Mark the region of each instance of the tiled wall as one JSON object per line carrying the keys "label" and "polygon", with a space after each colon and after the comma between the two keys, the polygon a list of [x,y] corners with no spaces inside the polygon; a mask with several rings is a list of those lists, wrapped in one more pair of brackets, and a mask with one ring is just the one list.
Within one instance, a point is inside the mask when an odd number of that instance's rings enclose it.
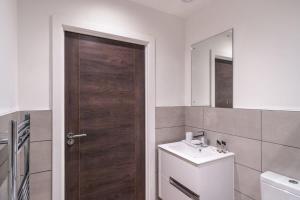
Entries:
{"label": "tiled wall", "polygon": [[194,131],[201,130],[206,130],[208,138],[213,146],[215,143],[216,139],[221,139],[227,142],[229,150],[235,153],[235,180],[236,200],[260,200],[260,174],[265,171],[269,170],[278,173],[295,178],[300,179],[300,112],[275,111],[236,109],[209,108],[207,107],[186,107],[186,130],[190,130]]}
{"label": "tiled wall", "polygon": [[[51,200],[51,179],[52,157],[51,153],[52,151],[52,115],[51,111],[30,111],[31,117],[31,155],[30,159],[31,173],[30,184],[31,194],[31,200]],[[8,122],[12,119],[17,120],[21,120],[24,116],[25,112],[17,112],[10,115],[2,116],[0,118],[0,132],[7,132],[8,128]],[[7,199],[7,197],[1,195],[5,194],[6,188],[4,186],[0,188],[0,199]],[[7,154],[7,152],[3,154]]]}
{"label": "tiled wall", "polygon": [[[226,140],[229,150],[235,153],[235,200],[260,200],[260,174],[265,171],[269,170],[275,172],[298,179],[300,178],[300,112],[275,111],[237,109],[230,109],[199,107],[161,107],[156,109],[156,122],[157,126],[156,133],[156,138],[157,144],[177,141],[184,138],[184,131],[181,124],[185,124],[185,131],[191,131],[196,132],[201,130],[205,130],[211,145],[215,145],[216,139]],[[185,117],[184,123],[181,122],[183,117]]]}
{"label": "tiled wall", "polygon": [[[31,196],[31,200],[51,200],[52,176],[52,116],[52,112],[48,110],[46,111],[30,111],[31,117],[31,156],[30,161],[31,173],[30,182]],[[24,117],[24,112],[20,114]]]}
{"label": "tiled wall", "polygon": [[157,107],[156,110],[156,145],[169,142],[177,141],[180,139],[184,138],[185,122],[185,107]]}
{"label": "tiled wall", "polygon": [[[235,178],[236,200],[260,200],[259,177],[262,171],[270,170],[281,174],[300,179],[300,112],[271,111],[236,109],[206,108],[208,107],[156,107],[156,144],[167,143],[184,139],[184,132],[191,130],[195,132],[199,130],[206,130],[210,142],[214,145],[216,139],[222,139],[227,141],[229,150],[236,154],[235,161]],[[31,147],[31,199],[34,200],[38,199],[51,200],[51,151],[52,144],[51,115],[51,111],[31,111],[32,128]],[[6,132],[8,127],[7,121],[11,119],[19,119],[23,117],[24,112],[20,112],[9,115],[0,117],[0,132]],[[3,168],[5,162],[0,161]],[[0,191],[4,189],[0,186]]]}

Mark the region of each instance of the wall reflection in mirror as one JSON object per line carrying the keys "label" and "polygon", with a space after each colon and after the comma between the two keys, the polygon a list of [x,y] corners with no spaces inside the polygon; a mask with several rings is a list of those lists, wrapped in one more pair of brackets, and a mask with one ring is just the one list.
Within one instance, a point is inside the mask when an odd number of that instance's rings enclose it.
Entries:
{"label": "wall reflection in mirror", "polygon": [[229,30],[192,45],[192,73],[192,84],[191,82],[192,90],[192,106],[208,106],[226,108],[233,108],[233,29]]}

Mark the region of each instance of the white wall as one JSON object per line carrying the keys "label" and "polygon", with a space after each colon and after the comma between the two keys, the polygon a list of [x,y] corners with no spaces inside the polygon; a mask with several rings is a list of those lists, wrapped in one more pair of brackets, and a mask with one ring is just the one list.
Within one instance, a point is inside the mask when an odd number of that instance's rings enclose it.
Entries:
{"label": "white wall", "polygon": [[50,16],[56,14],[73,15],[75,19],[82,21],[86,21],[106,26],[119,28],[122,27],[124,31],[140,33],[150,35],[156,39],[156,71],[157,87],[156,102],[157,106],[171,106],[184,105],[184,38],[184,21],[174,16],[169,15],[122,0],[23,0],[19,2],[19,60],[20,64],[19,69],[20,74],[19,83],[19,105],[22,110],[49,109],[49,95],[50,85],[49,78],[50,54],[49,52],[51,43],[50,39]]}
{"label": "white wall", "polygon": [[[293,110],[300,110],[300,94],[299,90],[300,80],[300,59],[298,59],[300,50],[300,0],[246,0],[242,1],[238,0],[216,0],[204,7],[186,21],[186,32],[184,34],[184,21],[175,17],[121,0],[21,0],[19,4],[19,100],[20,109],[49,109],[49,97],[50,84],[49,80],[50,62],[50,15],[55,14],[72,14],[79,20],[86,20],[108,26],[121,27],[131,32],[137,32],[151,35],[157,39],[157,59],[156,63],[157,71],[157,106],[191,105],[190,75],[190,45],[231,28],[234,28],[234,107],[243,108],[255,108]],[[185,50],[185,72],[182,66],[184,65],[184,39],[186,33]],[[1,107],[11,101],[1,99]],[[0,85],[0,90],[12,91]],[[4,76],[3,80],[8,80],[10,76]]]}
{"label": "white wall", "polygon": [[234,107],[241,108],[258,108],[269,109],[300,110],[300,61],[299,57],[300,53],[300,0],[229,0],[225,1],[221,0],[216,0],[200,10],[188,19],[186,29],[186,105],[190,105],[190,75],[191,77],[190,68],[190,45],[231,28],[234,28]]}
{"label": "white wall", "polygon": [[15,111],[17,104],[17,69],[18,65],[17,48],[18,43],[17,42],[17,0],[1,0],[0,3],[0,115]]}

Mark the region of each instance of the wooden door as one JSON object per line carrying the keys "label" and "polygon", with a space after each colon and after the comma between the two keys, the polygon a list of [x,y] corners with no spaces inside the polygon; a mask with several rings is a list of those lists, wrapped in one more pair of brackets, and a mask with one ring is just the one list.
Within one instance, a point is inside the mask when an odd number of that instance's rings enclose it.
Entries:
{"label": "wooden door", "polygon": [[74,144],[65,146],[65,156],[66,200],[145,200],[145,194],[145,50],[144,46],[74,33],[66,32],[65,37],[65,133],[87,134],[87,136],[74,139]]}
{"label": "wooden door", "polygon": [[233,106],[233,66],[232,61],[229,61],[221,59],[215,59],[215,107],[228,108],[232,108]]}

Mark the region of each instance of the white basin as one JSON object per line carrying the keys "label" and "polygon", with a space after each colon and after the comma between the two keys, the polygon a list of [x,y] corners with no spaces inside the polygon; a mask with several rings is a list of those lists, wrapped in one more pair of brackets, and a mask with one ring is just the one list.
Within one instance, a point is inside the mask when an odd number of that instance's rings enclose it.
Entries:
{"label": "white basin", "polygon": [[182,141],[178,142],[166,144],[163,144],[158,146],[159,148],[182,158],[196,165],[198,165],[217,160],[232,156],[235,154],[231,152],[221,153],[218,152],[216,147],[210,146],[204,148],[200,148],[201,150],[200,152],[199,148],[195,148],[189,145]]}

